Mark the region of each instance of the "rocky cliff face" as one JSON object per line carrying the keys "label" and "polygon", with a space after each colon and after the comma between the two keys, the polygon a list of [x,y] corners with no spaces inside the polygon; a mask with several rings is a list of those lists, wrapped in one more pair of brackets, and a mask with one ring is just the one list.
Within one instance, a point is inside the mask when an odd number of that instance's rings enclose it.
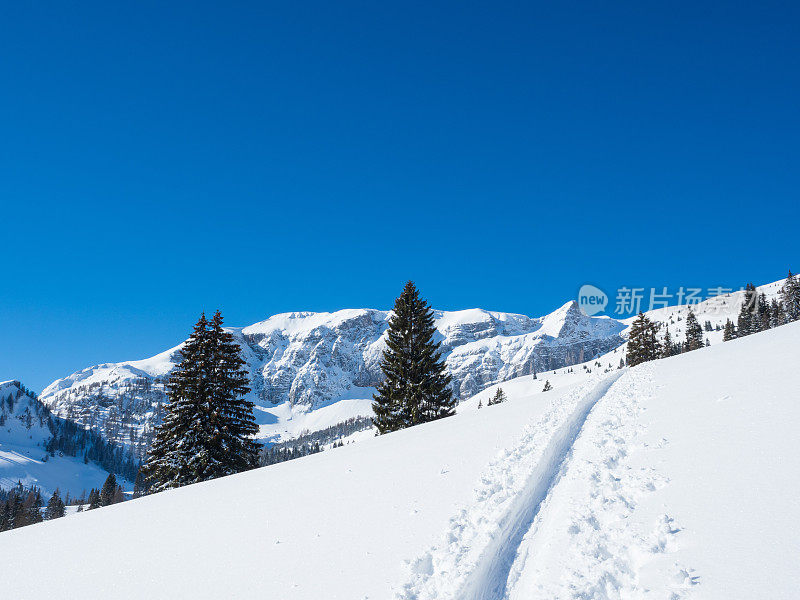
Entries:
{"label": "rocky cliff face", "polygon": [[[326,313],[285,313],[243,328],[230,328],[239,340],[251,374],[252,400],[266,410],[281,404],[308,413],[348,398],[369,398],[381,377],[380,364],[390,312],[367,309],[355,309]],[[573,301],[542,318],[474,309],[454,312],[436,311],[437,336],[453,379],[453,391],[458,398],[466,398],[499,381],[530,373],[578,363],[609,351],[624,342],[619,334],[626,326],[614,319],[584,316]],[[179,346],[147,360],[94,366],[56,381],[43,391],[40,399],[57,414],[80,422],[145,450],[154,425],[160,421],[162,406],[165,401],[164,384],[179,357]]]}

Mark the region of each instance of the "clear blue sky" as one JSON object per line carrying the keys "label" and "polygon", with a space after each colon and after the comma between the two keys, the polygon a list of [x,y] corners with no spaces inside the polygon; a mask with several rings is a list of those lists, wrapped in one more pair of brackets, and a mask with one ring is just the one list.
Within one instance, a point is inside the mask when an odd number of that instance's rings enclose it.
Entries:
{"label": "clear blue sky", "polygon": [[800,118],[799,3],[595,2],[566,3],[206,2],[20,2],[4,4],[0,21],[0,213],[2,284],[0,288],[0,379],[18,378],[37,391],[58,377],[92,364],[147,357],[183,340],[201,309],[221,308],[229,325],[246,325],[278,312],[363,307],[389,308],[406,279],[413,278],[434,306],[445,309],[476,307],[538,315],[562,305],[586,281],[610,290],[620,286],[728,285],[771,281],[800,266],[797,250]]}

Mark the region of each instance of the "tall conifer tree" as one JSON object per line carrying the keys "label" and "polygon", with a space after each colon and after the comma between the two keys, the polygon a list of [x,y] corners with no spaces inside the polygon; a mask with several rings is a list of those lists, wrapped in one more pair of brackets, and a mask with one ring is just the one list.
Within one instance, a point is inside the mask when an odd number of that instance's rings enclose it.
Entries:
{"label": "tall conifer tree", "polygon": [[223,318],[217,310],[210,324],[210,352],[213,368],[209,387],[211,403],[207,421],[207,435],[210,444],[207,459],[203,462],[198,461],[198,470],[205,480],[244,471],[257,466],[260,446],[253,438],[259,429],[254,416],[254,404],[245,397],[250,391],[248,374],[244,367],[246,363],[241,357],[240,348],[231,333],[223,329]]}
{"label": "tall conifer tree", "polygon": [[641,311],[631,326],[626,355],[627,364],[632,367],[645,362],[659,358],[662,352],[660,345],[657,339],[655,325]]}
{"label": "tall conifer tree", "polygon": [[231,334],[222,328],[222,318],[218,310],[210,322],[202,314],[189,339],[181,350],[182,361],[173,372],[168,383],[169,403],[166,408],[164,420],[158,429],[143,473],[150,485],[150,490],[155,492],[239,472],[256,466],[259,446],[251,437],[259,431],[253,413],[254,404],[243,397],[250,391],[239,348]]}
{"label": "tall conifer tree", "polygon": [[395,303],[389,326],[386,344],[381,366],[385,379],[378,387],[373,404],[374,416],[373,421],[381,434],[452,415],[455,411],[455,401],[449,386],[451,379],[446,371],[444,362],[441,357],[440,344],[434,341],[435,328],[433,313],[427,302],[421,299],[415,284],[409,281]]}
{"label": "tall conifer tree", "polygon": [[738,318],[737,327],[738,337],[742,337],[758,332],[757,320],[755,315],[757,314],[757,295],[755,287],[752,283],[748,283],[745,288],[743,301]]}
{"label": "tall conifer tree", "polygon": [[674,355],[675,350],[671,335],[668,326],[666,329],[664,338],[662,342],[661,349],[661,357],[665,358]]}
{"label": "tall conifer tree", "polygon": [[691,308],[689,308],[686,323],[686,336],[683,348],[684,352],[692,351],[704,347],[705,343],[703,336],[703,330]]}
{"label": "tall conifer tree", "polygon": [[800,283],[795,275],[790,270],[784,284],[779,292],[783,306],[786,321],[789,322],[800,319]]}
{"label": "tall conifer tree", "polygon": [[736,338],[735,327],[731,320],[727,319],[724,327],[723,336],[723,341],[729,341]]}
{"label": "tall conifer tree", "polygon": [[100,507],[108,506],[114,503],[114,496],[117,486],[116,478],[114,474],[110,473],[104,483],[100,491],[99,501]]}

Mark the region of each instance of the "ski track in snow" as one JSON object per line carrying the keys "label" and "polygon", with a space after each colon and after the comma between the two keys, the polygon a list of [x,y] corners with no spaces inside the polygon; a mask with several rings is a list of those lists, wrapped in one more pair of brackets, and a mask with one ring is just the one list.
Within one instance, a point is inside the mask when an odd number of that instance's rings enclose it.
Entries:
{"label": "ski track in snow", "polygon": [[[443,541],[409,564],[411,574],[395,597],[404,600],[485,600],[547,598],[613,598],[650,597],[644,566],[658,556],[665,556],[676,548],[675,536],[680,532],[672,517],[665,514],[645,533],[626,522],[640,496],[667,484],[667,479],[651,469],[635,469],[623,464],[641,430],[636,419],[640,407],[636,396],[649,393],[650,371],[641,368],[591,380],[558,401],[541,419],[527,427],[520,442],[493,461],[483,475],[474,501],[452,518]],[[666,559],[672,586],[664,598],[681,599],[700,580],[692,571]],[[569,576],[549,581],[547,575],[560,572],[551,565],[567,562]],[[570,494],[554,500],[562,486],[569,487],[573,497],[577,485],[579,504],[570,506]],[[569,512],[565,523],[563,511]]]}
{"label": "ski track in snow", "polygon": [[[650,467],[644,467],[631,460],[632,455],[655,452],[669,443],[665,438],[650,447],[639,440],[645,429],[638,421],[642,401],[653,394],[652,365],[643,365],[631,371],[599,401],[589,415],[563,467],[562,478],[543,503],[532,525],[521,544],[507,581],[506,600],[554,599],[569,598],[592,599],[655,598],[673,600],[687,598],[700,580],[695,572],[679,563],[671,554],[680,548],[680,529],[673,516],[663,513],[652,521],[636,518],[635,509],[651,493],[667,485],[670,479]],[[556,572],[556,564],[567,569]]]}

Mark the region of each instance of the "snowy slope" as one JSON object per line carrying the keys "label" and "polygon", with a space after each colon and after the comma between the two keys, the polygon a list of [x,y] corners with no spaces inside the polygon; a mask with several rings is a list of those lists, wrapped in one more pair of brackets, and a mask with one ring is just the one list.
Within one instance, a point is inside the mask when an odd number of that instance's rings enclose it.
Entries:
{"label": "snowy slope", "polygon": [[[379,367],[389,315],[385,310],[353,309],[329,313],[285,313],[244,328],[230,328],[239,341],[251,375],[252,399],[256,405],[261,439],[293,438],[305,430],[317,430],[356,416],[371,416],[371,397],[381,376]],[[574,302],[569,302],[553,313],[542,318],[476,309],[452,312],[435,311],[437,334],[453,380],[456,397],[467,398],[495,383],[540,370],[574,364],[606,352],[623,342],[619,334],[626,325],[608,318],[585,317]],[[147,360],[97,365],[54,382],[42,392],[41,398],[56,414],[91,427],[117,442],[139,447],[143,457],[165,401],[164,382],[178,359],[178,346]]]}
{"label": "snowy slope", "polygon": [[94,464],[84,464],[83,459],[57,454],[50,457],[44,448],[52,433],[47,425],[47,411],[36,399],[24,394],[18,381],[0,382],[0,465],[0,488],[8,490],[20,482],[26,487],[36,485],[48,496],[57,488],[64,494],[68,491],[74,498],[93,487],[98,488],[109,474]]}
{"label": "snowy slope", "polygon": [[[745,338],[627,370],[573,376],[581,382],[541,394],[542,378],[522,377],[502,385],[510,398],[506,403],[477,410],[477,401],[492,390],[462,403],[455,417],[258,470],[2,534],[0,564],[9,565],[3,588],[12,597],[44,598],[68,591],[76,597],[258,597],[295,599],[602,598],[794,598],[800,583],[800,520],[797,431],[800,426],[800,383],[796,376],[800,322]],[[107,552],[109,540],[124,540],[120,551]],[[48,564],[48,577],[38,577],[40,564]]]}

